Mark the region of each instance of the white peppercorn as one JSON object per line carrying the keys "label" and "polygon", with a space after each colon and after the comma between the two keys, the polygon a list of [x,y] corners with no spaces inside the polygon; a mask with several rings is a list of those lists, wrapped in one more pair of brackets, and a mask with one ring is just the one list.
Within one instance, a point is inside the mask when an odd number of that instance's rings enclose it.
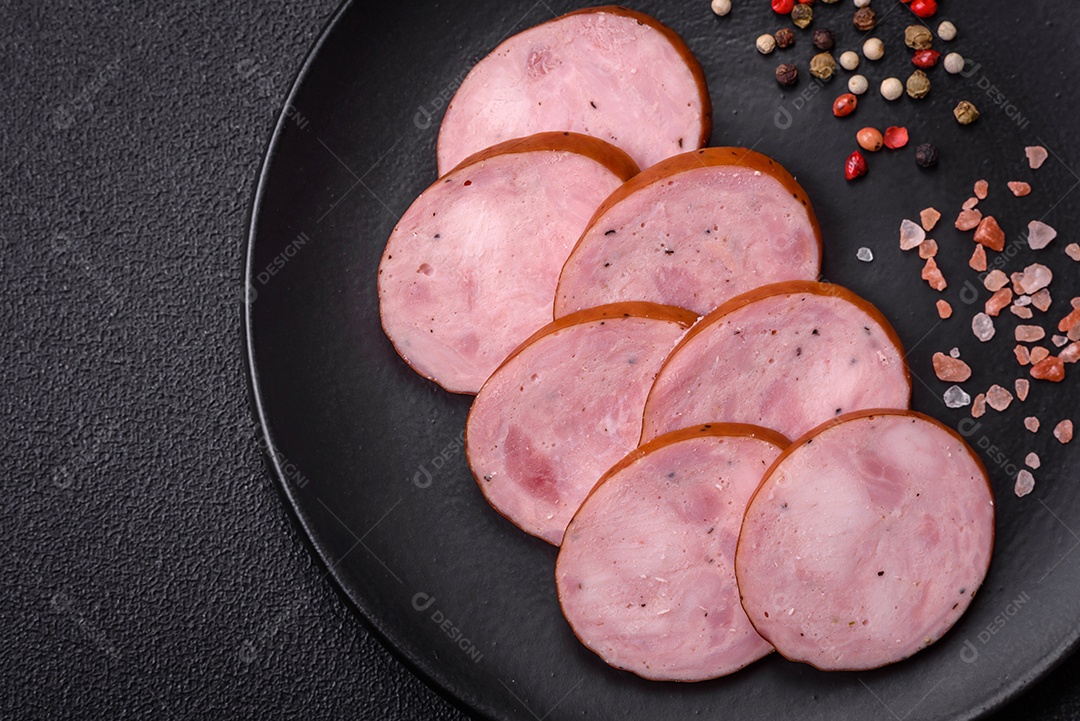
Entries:
{"label": "white peppercorn", "polygon": [[890,101],[898,99],[904,92],[904,85],[900,80],[894,77],[890,77],[881,82],[880,90],[881,94],[885,99]]}
{"label": "white peppercorn", "polygon": [[756,48],[761,54],[766,55],[772,53],[776,47],[776,42],[774,38],[771,34],[766,33],[759,36],[756,41]]}
{"label": "white peppercorn", "polygon": [[860,61],[857,53],[853,51],[845,51],[840,55],[839,62],[842,68],[846,70],[855,70],[858,66]]}
{"label": "white peppercorn", "polygon": [[863,43],[863,54],[868,60],[875,61],[881,59],[884,55],[884,43],[878,38],[871,38]]}
{"label": "white peppercorn", "polygon": [[949,21],[943,21],[938,25],[937,34],[940,39],[944,41],[951,41],[957,36],[957,30],[954,24]]}
{"label": "white peppercorn", "polygon": [[863,95],[868,89],[868,81],[866,77],[860,74],[856,74],[851,77],[848,82],[848,88],[850,92],[856,95]]}
{"label": "white peppercorn", "polygon": [[871,0],[854,0],[854,4],[857,8],[861,8],[869,6]]}
{"label": "white peppercorn", "polygon": [[954,52],[948,54],[944,59],[943,64],[946,71],[951,74],[957,74],[963,71],[965,66],[965,59],[958,53]]}
{"label": "white peppercorn", "polygon": [[712,11],[719,16],[725,16],[731,12],[732,6],[731,0],[712,0],[711,5]]}

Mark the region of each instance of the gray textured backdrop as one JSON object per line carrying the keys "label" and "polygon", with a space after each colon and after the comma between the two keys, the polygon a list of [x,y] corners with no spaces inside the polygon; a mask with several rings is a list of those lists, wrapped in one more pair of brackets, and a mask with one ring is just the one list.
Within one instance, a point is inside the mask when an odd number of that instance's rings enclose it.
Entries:
{"label": "gray textured backdrop", "polygon": [[[245,222],[254,180],[279,105],[307,49],[336,4],[187,0],[163,8],[131,1],[32,3],[0,2],[0,64],[6,101],[0,110],[0,337],[3,343],[0,462],[6,491],[0,510],[0,711],[4,718],[334,718],[447,719],[463,717],[398,663],[370,637],[329,585],[294,529],[261,462],[244,381],[240,313]],[[1080,717],[1080,659],[1073,659],[999,717],[1056,719]]]}

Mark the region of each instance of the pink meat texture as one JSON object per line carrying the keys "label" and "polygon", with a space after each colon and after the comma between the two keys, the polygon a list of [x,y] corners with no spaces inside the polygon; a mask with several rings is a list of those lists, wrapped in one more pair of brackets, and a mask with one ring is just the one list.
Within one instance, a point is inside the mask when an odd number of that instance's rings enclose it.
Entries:
{"label": "pink meat texture", "polygon": [[740,605],[734,570],[734,554],[745,507],[766,470],[783,448],[774,440],[743,435],[674,435],[682,438],[670,443],[661,438],[646,453],[635,452],[633,462],[606,477],[580,508],[567,530],[557,561],[556,578],[562,610],[581,641],[609,664],[652,680],[697,681],[729,675],[773,650],[753,628]]}
{"label": "pink meat texture", "polygon": [[474,393],[512,350],[552,318],[554,292],[563,263],[598,204],[624,180],[605,164],[572,149],[501,153],[455,170],[432,185],[406,211],[390,236],[379,269],[378,290],[383,328],[399,353],[413,369],[452,392]]}
{"label": "pink meat texture", "polygon": [[[870,315],[871,306],[847,291],[821,284],[792,282],[766,287],[735,299],[721,308],[698,323],[661,369],[646,405],[642,441],[647,441],[669,431],[710,422],[750,423],[768,428],[795,439],[823,421],[854,410],[879,407],[908,408],[911,386],[899,342],[883,317]],[[759,298],[740,306],[741,298]]]}
{"label": "pink meat texture", "polygon": [[711,126],[711,108],[699,66],[675,35],[645,15],[604,6],[570,14],[529,29],[507,39],[470,71],[448,106],[438,137],[438,172],[443,175],[473,153],[499,142],[543,131],[574,131],[603,139],[625,150],[642,169],[683,151],[703,146]]}
{"label": "pink meat texture", "polygon": [[[820,240],[813,212],[776,177],[753,166],[740,164],[702,165],[694,153],[666,160],[646,174],[670,165],[678,169],[671,173],[657,173],[653,183],[636,189],[594,218],[569,257],[561,275],[555,302],[556,317],[597,304],[629,300],[644,300],[687,308],[704,315],[728,299],[762,285],[787,280],[816,280],[820,269]],[[705,154],[737,149],[709,148]],[[628,182],[635,186],[642,176]]]}
{"label": "pink meat texture", "polygon": [[957,434],[933,420],[912,412],[886,411],[848,416],[795,443],[774,466],[749,504],[738,545],[736,568],[744,608],[758,631],[789,659],[806,662],[824,670],[864,670],[902,660],[940,639],[964,612],[987,572],[993,544],[994,504],[985,469]]}
{"label": "pink meat texture", "polygon": [[585,311],[583,323],[573,316],[555,323],[568,324],[524,346],[492,375],[475,399],[467,421],[466,448],[470,467],[488,501],[501,513],[525,531],[558,546],[567,524],[603,473],[637,445],[646,394],[662,362],[689,324],[630,315],[596,319],[593,311]]}

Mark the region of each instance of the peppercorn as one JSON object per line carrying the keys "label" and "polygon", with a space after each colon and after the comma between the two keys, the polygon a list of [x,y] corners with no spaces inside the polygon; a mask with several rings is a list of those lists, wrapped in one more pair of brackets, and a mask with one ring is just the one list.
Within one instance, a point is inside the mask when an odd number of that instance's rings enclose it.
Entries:
{"label": "peppercorn", "polygon": [[953,113],[959,123],[963,125],[968,125],[976,121],[980,114],[976,107],[968,101],[961,101],[954,109]]}
{"label": "peppercorn", "polygon": [[847,93],[841,95],[834,101],[833,108],[833,114],[837,117],[844,117],[849,115],[855,111],[857,106],[857,97],[853,94]]}
{"label": "peppercorn", "polygon": [[905,44],[910,48],[917,50],[927,49],[932,46],[933,35],[929,29],[922,25],[911,25],[906,28],[905,33]]}
{"label": "peppercorn", "polygon": [[937,32],[939,38],[947,42],[955,39],[957,32],[955,25],[952,22],[944,21],[939,24]]}
{"label": "peppercorn", "polygon": [[772,35],[766,33],[758,37],[755,44],[758,51],[762,54],[768,54],[772,53],[776,46],[776,42]]}
{"label": "peppercorn", "polygon": [[811,24],[813,17],[813,11],[811,5],[801,4],[796,4],[791,12],[791,17],[793,24],[800,28],[806,28]]}
{"label": "peppercorn", "polygon": [[916,163],[921,167],[926,168],[931,168],[937,165],[939,157],[938,149],[929,143],[923,143],[916,147],[915,154]]}
{"label": "peppercorn", "polygon": [[712,0],[711,7],[714,13],[719,16],[726,16],[731,12],[732,6],[731,0]]}
{"label": "peppercorn", "polygon": [[910,10],[917,16],[924,19],[931,17],[937,12],[938,8],[936,0],[913,0],[909,6]]}
{"label": "peppercorn", "polygon": [[923,69],[928,69],[936,66],[941,56],[939,51],[931,49],[924,49],[914,53],[912,57],[912,63],[917,67]]}
{"label": "peppercorn", "polygon": [[883,57],[885,50],[883,41],[878,38],[870,38],[863,43],[863,54],[868,60],[875,61]]}
{"label": "peppercorn", "polygon": [[862,148],[871,152],[876,152],[881,149],[883,142],[883,134],[875,128],[871,127],[865,127],[858,132],[856,138],[858,143]]}
{"label": "peppercorn", "polygon": [[903,86],[899,79],[893,77],[884,79],[880,86],[880,92],[885,99],[891,101],[898,99],[903,93]]}
{"label": "peppercorn", "polygon": [[779,14],[785,15],[791,12],[795,4],[794,0],[772,0],[771,4],[773,11]]}
{"label": "peppercorn", "polygon": [[856,29],[862,32],[868,32],[873,30],[877,22],[876,13],[868,6],[856,11],[853,18],[853,23]]}
{"label": "peppercorn", "polygon": [[849,182],[866,174],[868,169],[864,156],[858,151],[854,151],[848,158],[845,164],[845,177]]}
{"label": "peppercorn", "polygon": [[795,33],[789,28],[780,28],[774,35],[777,47],[784,49],[792,46],[795,42]]}
{"label": "peppercorn", "polygon": [[843,52],[840,56],[839,61],[842,68],[846,70],[854,70],[858,68],[860,62],[858,54],[851,50]]}
{"label": "peppercorn", "polygon": [[860,74],[856,74],[851,77],[848,82],[848,87],[849,91],[856,95],[861,95],[868,91],[868,81],[866,77]]}
{"label": "peppercorn", "polygon": [[909,96],[914,99],[920,99],[926,97],[930,90],[930,81],[926,74],[921,70],[915,70],[913,74],[906,80],[906,91]]}
{"label": "peppercorn", "polygon": [[944,63],[944,67],[947,72],[951,74],[957,74],[963,71],[965,67],[965,60],[959,53],[953,52],[945,56]]}
{"label": "peppercorn", "polygon": [[798,80],[798,70],[793,64],[783,63],[778,66],[775,73],[777,82],[781,85],[786,86],[792,86],[796,84]]}
{"label": "peppercorn", "polygon": [[827,52],[817,53],[811,60],[810,67],[811,75],[822,80],[827,80],[831,79],[835,71],[836,64],[835,60],[831,54]]}
{"label": "peppercorn", "polygon": [[832,30],[826,29],[818,29],[813,32],[813,45],[820,50],[825,51],[831,50],[835,44],[835,36]]}

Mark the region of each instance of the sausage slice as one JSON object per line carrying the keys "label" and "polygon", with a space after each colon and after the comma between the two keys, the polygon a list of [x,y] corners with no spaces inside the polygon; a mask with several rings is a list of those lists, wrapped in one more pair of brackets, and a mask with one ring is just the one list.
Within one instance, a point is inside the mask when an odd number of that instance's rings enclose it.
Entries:
{"label": "sausage slice", "polygon": [[455,393],[476,393],[490,374],[522,341],[551,320],[554,292],[561,266],[589,218],[603,199],[638,169],[624,152],[592,137],[571,133],[545,133],[501,144],[473,156],[426,190],[404,214],[388,240],[377,274],[382,326],[400,355],[414,370]]}
{"label": "sausage slice", "polygon": [[631,179],[606,200],[594,216],[564,265],[556,294],[555,317],[586,307],[625,300],[645,300],[688,308],[705,315],[730,298],[765,284],[789,280],[816,280],[820,270],[822,249],[820,228],[807,195],[790,174],[771,158],[744,148],[723,147],[703,149],[664,160]]}
{"label": "sausage slice", "polygon": [[717,424],[676,431],[635,450],[606,473],[574,517],[565,534],[555,570],[562,611],[580,640],[609,664],[652,680],[699,681],[729,674],[771,652],[772,647],[757,634],[740,605],[734,571],[734,554],[745,507],[765,472],[789,441],[774,432],[754,426]]}
{"label": "sausage slice", "polygon": [[940,639],[965,611],[986,574],[993,546],[994,502],[985,469],[973,451],[954,430],[915,412],[879,409],[844,415],[810,432],[779,455],[749,504],[738,544],[735,565],[743,606],[758,632],[785,657],[827,670],[865,670],[902,660]]}
{"label": "sausage slice", "polygon": [[487,500],[501,513],[525,531],[558,546],[567,524],[602,474],[637,445],[645,397],[659,367],[676,342],[697,317],[690,311],[647,303],[623,303],[586,310],[551,323],[522,345],[491,377],[474,400],[466,425],[466,451],[470,467]]}
{"label": "sausage slice", "polygon": [[445,173],[472,153],[505,140],[544,131],[573,131],[598,137],[625,150],[643,168],[678,153],[704,147],[712,128],[711,107],[703,71],[682,39],[674,31],[647,15],[614,5],[577,10],[512,36],[472,68],[450,102],[441,125],[437,146],[439,174]]}
{"label": "sausage slice", "polygon": [[802,281],[792,281],[765,286],[727,301],[695,325],[663,365],[645,406],[642,441],[647,441],[669,431],[709,422],[732,422],[762,425],[794,439],[825,420],[855,410],[879,407],[908,408],[912,388],[900,340],[880,311],[854,293],[837,285]]}

